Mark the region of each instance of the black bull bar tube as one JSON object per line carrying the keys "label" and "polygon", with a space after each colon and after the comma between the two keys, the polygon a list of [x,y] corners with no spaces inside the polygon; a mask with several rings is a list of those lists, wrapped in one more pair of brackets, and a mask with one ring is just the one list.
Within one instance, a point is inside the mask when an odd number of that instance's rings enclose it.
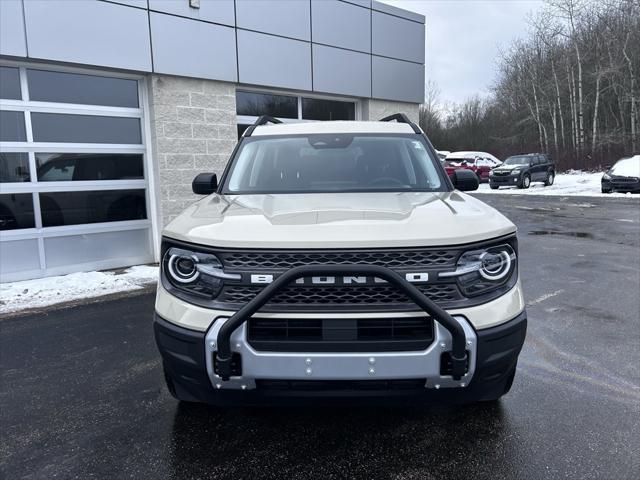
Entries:
{"label": "black bull bar tube", "polygon": [[217,338],[216,369],[222,380],[229,380],[231,373],[231,364],[232,356],[230,339],[233,332],[270,300],[273,296],[292,282],[305,276],[371,275],[384,280],[392,284],[405,294],[431,317],[440,323],[452,335],[452,377],[459,378],[466,374],[467,366],[466,338],[462,326],[447,312],[427,297],[417,288],[396,272],[385,267],[372,265],[310,265],[295,267],[285,272],[268,285],[250,301],[228,319],[220,328]]}

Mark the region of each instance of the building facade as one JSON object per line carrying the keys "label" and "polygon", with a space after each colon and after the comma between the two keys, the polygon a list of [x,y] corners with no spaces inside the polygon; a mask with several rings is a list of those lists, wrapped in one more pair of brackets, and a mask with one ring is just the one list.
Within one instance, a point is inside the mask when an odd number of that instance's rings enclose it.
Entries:
{"label": "building facade", "polygon": [[239,136],[260,114],[269,114],[287,122],[323,120],[378,119],[390,113],[403,112],[416,120],[424,94],[425,19],[421,15],[372,0],[1,0],[0,5],[0,282],[88,270],[112,268],[157,261],[160,229],[197,198],[191,193],[191,182],[197,172],[221,172]]}

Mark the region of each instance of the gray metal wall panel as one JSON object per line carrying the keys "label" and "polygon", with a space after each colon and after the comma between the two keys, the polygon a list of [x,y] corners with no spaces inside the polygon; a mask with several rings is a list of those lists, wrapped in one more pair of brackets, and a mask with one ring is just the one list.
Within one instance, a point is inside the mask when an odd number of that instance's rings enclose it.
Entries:
{"label": "gray metal wall panel", "polygon": [[310,4],[308,0],[236,0],[237,27],[309,41],[311,36],[310,19]]}
{"label": "gray metal wall panel", "polygon": [[370,55],[321,45],[313,45],[313,85],[315,91],[363,97],[369,97],[371,93],[371,70]]}
{"label": "gray metal wall panel", "polygon": [[424,63],[425,55],[425,30],[424,25],[404,19],[374,11],[372,11],[372,54],[379,55],[400,59],[421,63]]}
{"label": "gray metal wall panel", "polygon": [[307,90],[312,90],[311,69],[311,47],[310,43],[242,30],[237,30],[239,66],[239,82],[244,83]]}
{"label": "gray metal wall panel", "polygon": [[371,8],[371,0],[339,0],[345,2],[361,6],[367,8]]}
{"label": "gray metal wall panel", "polygon": [[108,0],[115,3],[119,3],[125,5],[141,8],[148,8],[148,1],[146,0]]}
{"label": "gray metal wall panel", "polygon": [[312,16],[313,26],[312,33],[314,42],[365,52],[371,52],[371,10],[337,0],[312,0]]}
{"label": "gray metal wall panel", "polygon": [[424,65],[380,57],[372,56],[372,98],[388,99],[408,102],[421,103],[424,101]]}
{"label": "gray metal wall panel", "polygon": [[22,0],[0,0],[0,54],[7,55],[25,57],[27,56],[27,50],[23,16]]}
{"label": "gray metal wall panel", "polygon": [[153,49],[154,71],[160,73],[232,81],[237,81],[237,73],[235,32],[233,28],[154,12],[150,12],[151,32]]}
{"label": "gray metal wall panel", "polygon": [[200,0],[200,8],[190,8],[188,0],[149,0],[149,8],[153,10],[191,18],[206,21],[233,26],[235,25],[234,0]]}
{"label": "gray metal wall panel", "polygon": [[151,71],[151,55],[147,12],[143,10],[105,2],[64,0],[53,1],[45,0],[30,0],[25,3],[26,23],[30,57],[143,71]]}
{"label": "gray metal wall panel", "polygon": [[425,22],[425,16],[412,11],[407,10],[385,3],[373,0],[371,4],[371,8],[378,11],[410,20],[424,24]]}

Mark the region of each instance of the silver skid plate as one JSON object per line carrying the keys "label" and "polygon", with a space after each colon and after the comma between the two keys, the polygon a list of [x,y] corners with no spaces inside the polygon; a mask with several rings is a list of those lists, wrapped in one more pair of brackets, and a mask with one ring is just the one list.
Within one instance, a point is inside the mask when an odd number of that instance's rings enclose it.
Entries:
{"label": "silver skid plate", "polygon": [[468,385],[474,373],[476,362],[476,348],[477,338],[474,330],[463,316],[454,316],[464,329],[469,357],[469,371],[459,380],[455,380],[450,376],[440,376],[440,360],[442,352],[452,350],[451,335],[443,326],[435,321],[435,341],[424,351],[389,352],[339,352],[335,353],[323,352],[304,353],[288,352],[266,352],[254,350],[247,341],[245,322],[231,336],[231,351],[240,353],[242,357],[242,376],[232,376],[228,381],[224,381],[214,372],[213,361],[216,350],[216,343],[219,329],[229,317],[218,317],[207,333],[205,340],[206,362],[208,375],[214,388],[246,390],[255,389],[255,379],[300,380],[366,380],[383,379],[388,380],[422,378],[426,378],[425,388],[460,388]]}

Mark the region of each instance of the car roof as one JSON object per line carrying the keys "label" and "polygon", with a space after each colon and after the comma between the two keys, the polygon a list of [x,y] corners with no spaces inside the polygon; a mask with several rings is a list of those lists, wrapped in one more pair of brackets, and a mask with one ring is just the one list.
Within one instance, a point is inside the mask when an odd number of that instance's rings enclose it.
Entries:
{"label": "car roof", "polygon": [[411,125],[406,123],[371,121],[316,121],[310,122],[271,124],[257,126],[250,136],[284,135],[305,134],[355,133],[407,133],[411,134],[415,133]]}
{"label": "car roof", "polygon": [[486,152],[476,151],[459,151],[455,152],[452,152],[447,155],[447,159],[449,157],[455,158],[456,157],[465,157],[483,155],[487,154]]}

